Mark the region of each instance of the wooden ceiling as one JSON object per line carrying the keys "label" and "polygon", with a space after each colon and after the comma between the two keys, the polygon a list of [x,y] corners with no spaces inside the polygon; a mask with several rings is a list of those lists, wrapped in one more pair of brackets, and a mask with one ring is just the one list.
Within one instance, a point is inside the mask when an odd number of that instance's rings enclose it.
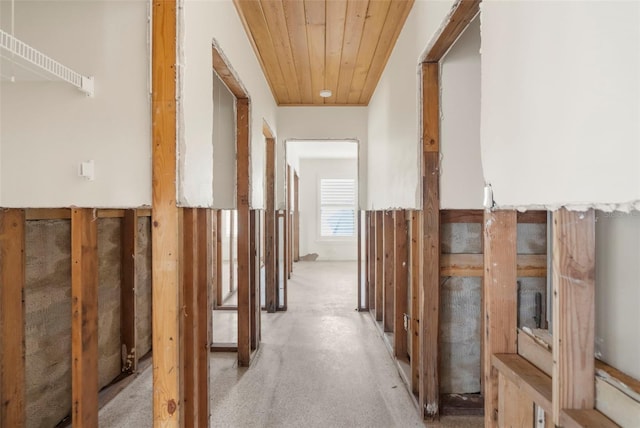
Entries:
{"label": "wooden ceiling", "polygon": [[[413,4],[414,0],[233,0],[276,100],[279,105],[367,105],[373,93],[395,43]],[[319,94],[322,89],[330,89],[334,95],[323,99]]]}

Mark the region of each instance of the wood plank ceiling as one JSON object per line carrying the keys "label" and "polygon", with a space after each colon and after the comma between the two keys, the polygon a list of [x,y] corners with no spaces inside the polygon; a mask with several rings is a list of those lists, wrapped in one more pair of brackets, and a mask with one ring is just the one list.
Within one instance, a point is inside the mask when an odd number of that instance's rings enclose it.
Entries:
{"label": "wood plank ceiling", "polygon": [[[233,0],[278,105],[367,105],[371,97],[411,8],[415,0]],[[326,98],[320,97],[320,90],[329,89],[333,95]]]}

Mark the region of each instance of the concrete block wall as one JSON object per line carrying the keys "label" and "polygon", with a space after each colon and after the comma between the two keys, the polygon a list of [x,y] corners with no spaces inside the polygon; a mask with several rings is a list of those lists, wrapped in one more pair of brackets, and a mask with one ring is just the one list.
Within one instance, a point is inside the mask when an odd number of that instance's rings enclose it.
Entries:
{"label": "concrete block wall", "polygon": [[[69,414],[71,409],[71,275],[70,220],[42,220],[26,221],[26,274],[25,301],[26,385],[27,427],[39,427],[54,426]],[[105,387],[121,373],[120,321],[121,220],[117,218],[100,218],[98,222],[98,247],[99,279],[98,300],[99,388]],[[150,218],[141,217],[138,222],[137,283],[136,295],[138,306],[137,326],[138,332],[138,355],[145,355],[151,347],[151,261]]]}

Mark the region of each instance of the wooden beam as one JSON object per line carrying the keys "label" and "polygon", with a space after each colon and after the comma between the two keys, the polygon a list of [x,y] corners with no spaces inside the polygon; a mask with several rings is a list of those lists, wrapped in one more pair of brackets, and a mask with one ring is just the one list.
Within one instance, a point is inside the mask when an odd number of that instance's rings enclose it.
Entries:
{"label": "wooden beam", "polygon": [[524,212],[517,212],[517,221],[520,225],[520,223],[532,223],[547,224],[547,211],[526,211]]}
{"label": "wooden beam", "polygon": [[210,403],[209,386],[209,358],[212,321],[212,296],[210,284],[210,265],[208,261],[214,256],[209,250],[209,245],[211,233],[210,210],[200,207],[197,211],[197,219],[196,223],[197,233],[195,242],[197,255],[196,263],[197,269],[195,300],[197,332],[195,339],[195,352],[197,360],[196,385],[198,401],[197,406],[198,418],[201,426],[209,424],[209,407]]}
{"label": "wooden beam", "polygon": [[98,274],[97,219],[93,217],[93,210],[85,208],[73,208],[71,212],[71,264],[72,321],[71,326],[72,344],[72,421],[73,427],[94,427],[98,425]]}
{"label": "wooden beam", "polygon": [[278,267],[276,263],[277,258],[276,253],[276,220],[277,222],[275,207],[275,139],[271,138],[266,138],[266,190],[265,233],[265,306],[268,313],[272,313],[276,311],[276,296],[278,292],[278,285],[276,279],[276,272]]}
{"label": "wooden beam", "polygon": [[222,219],[223,215],[223,210],[217,210],[216,215],[216,242],[217,240],[216,248],[216,293],[215,300],[216,308],[221,307],[223,304],[223,271],[223,234],[224,232]]}
{"label": "wooden beam", "polygon": [[[458,253],[454,254],[441,254],[441,276],[483,277],[484,273],[484,269],[483,254],[475,254]],[[547,271],[547,260],[546,255],[528,254],[522,254],[517,256],[517,277],[546,277]]]}
{"label": "wooden beam", "polygon": [[24,291],[26,278],[25,273],[25,211],[20,209],[0,209],[0,401],[0,426],[7,427],[26,427],[25,338],[25,312]]}
{"label": "wooden beam", "polygon": [[479,8],[480,0],[457,0],[453,6],[446,20],[446,22],[433,37],[427,48],[425,62],[436,62],[440,61],[473,19],[478,14]]}
{"label": "wooden beam", "polygon": [[485,211],[484,232],[484,270],[483,287],[484,305],[483,310],[484,336],[483,359],[484,368],[483,373],[485,404],[485,427],[493,427],[498,425],[498,379],[497,372],[492,364],[492,355],[499,353],[517,354],[517,272],[516,241],[517,219],[515,211],[511,210],[506,211]]}
{"label": "wooden beam", "polygon": [[294,211],[294,230],[293,234],[294,240],[294,261],[298,263],[300,256],[300,249],[299,251],[300,243],[300,219],[299,196],[299,178],[298,174],[294,172],[294,203],[293,207]]}
{"label": "wooden beam", "polygon": [[395,305],[394,312],[395,316],[394,325],[394,352],[397,359],[407,360],[407,331],[404,326],[404,322],[405,314],[409,313],[408,306],[408,272],[409,266],[408,253],[406,212],[402,210],[394,211],[395,234],[394,232],[395,241],[393,246],[395,251],[394,263],[395,267],[394,304]]}
{"label": "wooden beam", "polygon": [[[285,198],[284,233],[284,274],[287,279],[290,279],[290,275],[291,271],[290,267],[291,259],[291,232],[290,228],[291,224],[291,173],[291,169],[289,165],[286,165],[286,187]],[[285,302],[287,297],[285,291]]]}
{"label": "wooden beam", "polygon": [[534,404],[531,398],[525,393],[515,384],[508,379],[500,372],[498,379],[499,391],[499,418],[498,425],[501,427],[534,427]]}
{"label": "wooden beam", "polygon": [[[422,240],[423,282],[420,299],[420,346],[422,358],[420,372],[420,387],[419,404],[426,418],[437,418],[439,414],[439,326],[440,300],[440,226],[439,197],[439,153],[435,151],[426,151],[424,155],[423,202],[423,235]],[[437,131],[433,136],[437,139]],[[432,100],[427,102],[437,102]]]}
{"label": "wooden beam", "polygon": [[260,338],[260,314],[261,316],[260,280],[260,211],[256,210],[250,210],[250,271],[251,307],[251,350],[258,350]]}
{"label": "wooden beam", "polygon": [[198,391],[198,348],[197,344],[198,332],[198,319],[199,315],[197,301],[198,260],[197,233],[197,208],[184,208],[182,219],[182,242],[183,246],[181,256],[182,264],[181,269],[182,275],[183,297],[184,306],[183,315],[184,349],[184,420],[186,426],[198,426]]}
{"label": "wooden beam", "polygon": [[411,365],[411,389],[414,395],[418,396],[420,388],[420,336],[420,302],[422,278],[422,241],[421,237],[422,217],[422,212],[415,210],[411,212],[411,325],[410,329],[411,333],[411,357],[410,361]]}
{"label": "wooden beam", "polygon": [[384,283],[383,279],[384,253],[384,239],[383,221],[384,211],[376,211],[376,220],[375,229],[376,241],[375,262],[376,266],[375,279],[375,319],[378,321],[383,321],[383,299]]}
{"label": "wooden beam", "polygon": [[180,360],[180,313],[178,255],[180,250],[178,232],[178,210],[176,206],[176,42],[177,0],[159,0],[152,3],[152,123],[152,174],[152,276],[153,290],[152,294],[153,364],[153,420],[155,426],[178,426],[181,420],[180,397],[182,375]]}
{"label": "wooden beam", "polygon": [[561,209],[553,213],[553,348],[553,402],[554,424],[560,425],[560,412],[564,409],[593,409],[595,404],[595,388],[593,380],[594,367],[595,303],[595,218],[594,211],[578,212]]}
{"label": "wooden beam", "polygon": [[121,323],[120,330],[121,342],[126,359],[122,360],[122,372],[131,374],[136,372],[139,357],[136,352],[137,337],[136,330],[136,259],[137,237],[137,215],[135,209],[125,210],[121,223],[121,246],[122,250],[121,257]]}
{"label": "wooden beam", "polygon": [[249,108],[249,99],[238,99],[236,103],[237,107],[237,135],[236,139],[237,149],[237,227],[237,271],[238,321],[238,366],[248,367],[250,363],[251,349],[251,289],[249,258],[250,260],[250,226],[249,215],[250,203],[249,199],[250,187],[249,177],[250,171]]}
{"label": "wooden beam", "polygon": [[422,63],[422,140],[424,152],[439,152],[440,105],[439,98],[440,91],[439,80],[439,65],[436,61],[435,63]]}
{"label": "wooden beam", "polygon": [[[214,70],[220,79],[234,96],[238,99],[248,98],[247,93],[229,64],[220,48],[214,43],[212,50],[212,65]],[[263,126],[267,123],[263,122]]]}
{"label": "wooden beam", "polygon": [[395,319],[394,314],[394,284],[395,280],[394,251],[394,242],[395,226],[394,222],[393,211],[385,211],[383,223],[384,237],[384,262],[383,271],[384,279],[383,308],[383,326],[385,332],[393,332]]}
{"label": "wooden beam", "polygon": [[[207,236],[208,241],[207,256],[209,293],[211,310],[215,309],[217,305],[218,273],[218,247],[217,240],[218,236],[217,219],[217,210],[209,209],[207,215],[207,227],[208,231]],[[212,323],[210,322],[208,327],[209,333],[209,343],[213,342],[213,332]],[[212,317],[212,313],[208,315]]]}
{"label": "wooden beam", "polygon": [[[362,220],[361,211],[357,210],[356,213],[357,218],[356,221],[357,247],[357,302],[356,306],[360,312],[363,308],[362,302],[363,294],[363,275],[362,262],[363,264],[362,255],[363,243],[362,228],[361,224]],[[366,254],[364,262],[366,263]]]}
{"label": "wooden beam", "polygon": [[440,214],[440,218],[441,224],[454,223],[483,223],[484,214],[483,210],[449,210],[441,210]]}
{"label": "wooden beam", "polygon": [[368,264],[368,308],[370,311],[375,309],[376,301],[375,285],[376,277],[376,237],[375,233],[376,219],[376,215],[374,211],[367,211],[368,221],[367,237],[368,241],[368,255],[369,259]]}

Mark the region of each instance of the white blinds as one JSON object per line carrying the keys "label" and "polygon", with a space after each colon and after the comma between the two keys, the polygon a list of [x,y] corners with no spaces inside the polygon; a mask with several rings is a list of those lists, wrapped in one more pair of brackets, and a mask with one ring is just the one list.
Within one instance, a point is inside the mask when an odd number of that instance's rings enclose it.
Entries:
{"label": "white blinds", "polygon": [[355,233],[355,198],[356,192],[354,179],[320,179],[320,197],[321,237],[353,237]]}

